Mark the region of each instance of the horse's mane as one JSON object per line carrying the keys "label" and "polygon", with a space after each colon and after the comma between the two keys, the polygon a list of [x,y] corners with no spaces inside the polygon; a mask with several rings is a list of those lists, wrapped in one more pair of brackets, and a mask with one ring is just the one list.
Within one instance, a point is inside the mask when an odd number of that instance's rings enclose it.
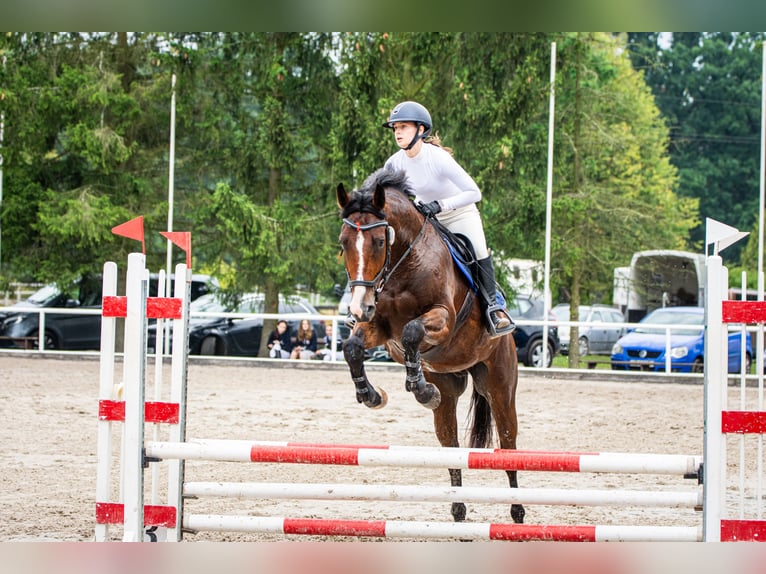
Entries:
{"label": "horse's mane", "polygon": [[386,168],[380,168],[368,176],[360,188],[351,194],[349,200],[342,213],[344,218],[354,213],[371,213],[385,220],[385,214],[381,213],[373,204],[373,195],[377,187],[381,186],[387,189],[393,189],[402,194],[402,198],[410,199],[414,196],[405,171]]}

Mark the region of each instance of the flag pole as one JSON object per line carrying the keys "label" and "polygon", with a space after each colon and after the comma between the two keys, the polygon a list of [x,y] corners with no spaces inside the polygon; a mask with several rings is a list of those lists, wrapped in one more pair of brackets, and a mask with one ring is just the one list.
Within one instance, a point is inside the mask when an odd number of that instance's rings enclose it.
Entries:
{"label": "flag pole", "polygon": [[542,341],[543,347],[543,366],[547,366],[548,356],[548,314],[551,308],[552,300],[550,293],[550,271],[552,204],[553,153],[554,132],[555,87],[556,65],[556,43],[552,41],[551,46],[550,81],[548,147],[547,170],[546,214],[545,253],[544,276],[544,296],[543,337]]}
{"label": "flag pole", "polygon": [[[3,196],[3,157],[2,150],[4,137],[5,115],[4,107],[0,112],[0,209],[2,208]],[[1,248],[2,232],[2,225],[0,221],[0,271],[2,264],[2,252]],[[4,90],[0,86],[0,105],[4,105],[2,103],[5,97]],[[6,55],[2,55],[2,67],[5,71],[6,61]]]}
{"label": "flag pole", "polygon": [[764,171],[766,168],[766,41],[764,41],[762,47],[762,105],[761,128],[760,176],[759,203],[759,229],[758,252],[758,299],[763,300],[764,295],[763,272],[764,228],[764,198],[766,185]]}
{"label": "flag pole", "polygon": [[[172,232],[173,228],[174,192],[174,167],[175,145],[175,93],[176,75],[172,74],[171,87],[172,91],[171,98],[170,142],[169,155],[168,205],[168,210],[167,231]],[[172,267],[172,241],[168,240],[167,242],[166,275],[167,281],[166,294],[170,297],[172,281],[171,279]]]}
{"label": "flag pole", "polygon": [[[173,73],[171,81],[171,108],[170,131],[169,164],[168,195],[168,212],[167,231],[172,233],[173,227],[174,189],[174,168],[175,146],[175,93],[176,75]],[[166,268],[166,281],[165,296],[172,296],[172,291],[171,287],[173,283],[172,274],[172,250],[173,242],[168,238],[167,245]],[[160,337],[158,332],[156,353],[158,357],[164,357],[164,351],[170,349],[170,329],[164,329],[164,337]],[[164,345],[161,343],[164,339]]]}

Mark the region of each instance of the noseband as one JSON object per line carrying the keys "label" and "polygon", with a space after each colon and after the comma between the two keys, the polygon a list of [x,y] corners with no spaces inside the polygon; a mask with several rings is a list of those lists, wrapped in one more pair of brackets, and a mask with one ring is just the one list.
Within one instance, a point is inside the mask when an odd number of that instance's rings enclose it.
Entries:
{"label": "noseband", "polygon": [[369,281],[365,280],[353,280],[348,273],[350,287],[358,286],[371,287],[375,289],[375,299],[382,290],[387,282],[398,267],[411,252],[423,235],[429,218],[425,218],[423,225],[415,239],[389,271],[390,259],[390,237],[389,228],[393,229],[385,219],[364,225],[360,225],[344,217],[343,223],[356,230],[364,232],[379,227],[386,227],[385,239],[386,245],[385,262],[383,266],[373,279]]}

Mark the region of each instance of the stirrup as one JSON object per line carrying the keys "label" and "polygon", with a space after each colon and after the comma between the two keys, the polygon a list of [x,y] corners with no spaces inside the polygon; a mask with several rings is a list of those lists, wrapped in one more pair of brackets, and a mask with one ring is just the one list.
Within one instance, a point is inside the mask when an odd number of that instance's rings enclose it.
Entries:
{"label": "stirrup", "polygon": [[[499,305],[491,305],[493,306],[488,306],[485,312],[487,325],[488,330],[492,338],[502,336],[511,333],[515,330],[516,326],[515,324],[503,307]],[[497,323],[493,317],[493,313],[501,312],[506,315],[509,325],[498,329]]]}

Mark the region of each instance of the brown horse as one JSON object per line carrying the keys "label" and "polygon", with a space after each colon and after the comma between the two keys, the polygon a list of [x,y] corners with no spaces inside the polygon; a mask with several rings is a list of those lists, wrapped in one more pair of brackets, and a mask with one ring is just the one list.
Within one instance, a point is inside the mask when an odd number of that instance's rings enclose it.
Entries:
{"label": "brown horse", "polygon": [[[441,446],[458,447],[457,403],[467,388],[468,373],[473,380],[471,447],[486,448],[492,440],[492,419],[495,423],[501,449],[516,449],[517,421],[515,394],[518,378],[517,355],[514,340],[510,334],[491,339],[484,322],[484,316],[477,297],[454,264],[448,248],[439,233],[419,211],[411,199],[404,173],[381,169],[372,174],[360,189],[349,195],[341,183],[337,189],[337,200],[342,212],[341,248],[352,291],[350,310],[357,322],[342,348],[356,389],[356,400],[371,408],[383,408],[387,399],[385,392],[374,387],[366,376],[363,350],[384,344],[393,359],[406,367],[405,389],[413,393],[418,402],[433,410],[435,432]],[[453,503],[451,511],[455,521],[464,521],[466,511],[464,503]],[[523,521],[524,509],[519,503],[511,506],[511,516],[517,524]],[[452,486],[462,486],[461,469],[449,469]],[[516,471],[507,471],[511,487],[518,487]]]}

